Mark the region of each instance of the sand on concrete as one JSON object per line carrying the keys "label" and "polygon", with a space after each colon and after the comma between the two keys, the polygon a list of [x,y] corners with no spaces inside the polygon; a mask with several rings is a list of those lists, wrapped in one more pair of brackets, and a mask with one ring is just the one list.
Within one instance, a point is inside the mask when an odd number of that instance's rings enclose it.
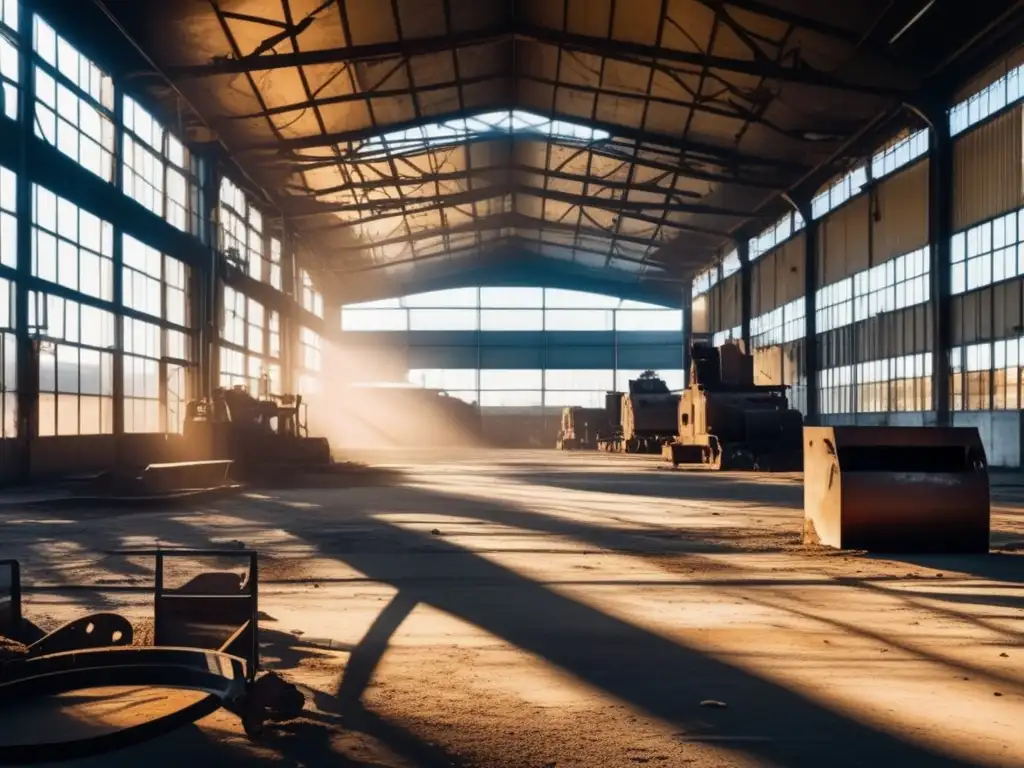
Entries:
{"label": "sand on concrete", "polygon": [[[890,558],[804,549],[800,544],[802,490],[799,475],[740,475],[666,470],[658,461],[583,453],[477,451],[434,456],[424,453],[370,458],[395,470],[390,486],[261,491],[172,511],[91,510],[80,512],[0,505],[0,556],[23,560],[29,617],[50,626],[91,610],[113,610],[142,621],[151,614],[151,561],[107,553],[131,547],[245,544],[261,551],[261,626],[265,664],[304,687],[310,711],[256,745],[247,743],[235,718],[223,712],[149,745],[81,764],[115,766],[199,764],[388,766],[804,766],[1024,766],[1024,487],[1011,478],[994,477],[993,553],[987,557]],[[118,717],[139,717],[147,704],[126,699]],[[92,723],[109,716],[94,705],[77,716]]]}

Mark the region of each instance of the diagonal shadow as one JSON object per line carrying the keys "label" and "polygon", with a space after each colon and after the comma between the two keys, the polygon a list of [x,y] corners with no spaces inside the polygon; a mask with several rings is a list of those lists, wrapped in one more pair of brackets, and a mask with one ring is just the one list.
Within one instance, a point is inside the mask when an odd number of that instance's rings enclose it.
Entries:
{"label": "diagonal shadow", "polygon": [[[377,552],[332,552],[328,540],[309,541],[325,556],[340,560],[379,582],[403,586],[405,605],[422,602],[484,630],[567,671],[582,680],[685,730],[690,737],[714,737],[723,747],[747,753],[758,760],[790,766],[862,765],[872,760],[894,765],[964,766],[968,763],[906,741],[829,709],[811,699],[696,650],[678,644],[551,591],[514,572],[442,540],[431,540],[434,556],[421,557],[424,535],[374,518],[368,509],[359,524],[371,521],[374,535],[395,543],[386,557]],[[495,504],[472,500],[464,514],[522,524],[555,525]],[[466,499],[416,491],[420,509],[442,509],[453,515]],[[711,698],[732,702],[730,709],[710,714],[699,702]],[[582,530],[588,539],[614,544],[608,532]],[[292,535],[309,540],[309,531],[282,521]],[[390,619],[381,623],[382,630],[392,632],[396,622]],[[367,669],[360,669],[357,680],[368,680]],[[767,737],[765,741],[750,741],[751,736]],[[456,578],[463,580],[460,587],[451,582]]]}

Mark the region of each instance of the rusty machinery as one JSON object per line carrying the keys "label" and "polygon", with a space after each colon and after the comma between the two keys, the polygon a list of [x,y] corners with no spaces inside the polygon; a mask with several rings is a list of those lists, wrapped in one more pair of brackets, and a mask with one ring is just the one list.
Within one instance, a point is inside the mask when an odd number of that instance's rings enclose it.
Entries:
{"label": "rusty machinery", "polygon": [[[119,687],[186,688],[206,695],[168,714],[84,738],[64,737],[40,745],[14,733],[16,743],[0,742],[0,765],[17,765],[74,760],[122,749],[171,732],[223,708],[239,715],[249,738],[259,738],[268,723],[298,718],[305,704],[303,693],[274,674],[260,672],[258,625],[258,561],[256,552],[242,549],[223,550],[167,550],[116,553],[156,555],[156,574],[152,644],[139,644],[131,622],[118,614],[102,613],[82,617],[44,634],[24,617],[20,569],[17,560],[0,561],[0,711],[24,708],[29,701],[87,689]],[[224,571],[202,573],[182,585],[171,587],[165,582],[166,561],[179,558],[233,560],[244,566],[244,573]]]}
{"label": "rusty machinery", "polygon": [[597,448],[600,436],[607,432],[608,414],[606,408],[589,408],[574,406],[563,408],[559,432],[556,444],[556,450],[592,450]]}
{"label": "rusty machinery", "polygon": [[185,441],[196,449],[209,451],[212,457],[232,459],[235,469],[243,476],[252,476],[270,470],[314,470],[328,468],[332,462],[330,446],[326,438],[309,437],[304,403],[299,395],[270,396],[260,399],[253,397],[244,386],[217,389],[211,399],[193,400],[187,404],[184,432]]}
{"label": "rusty machinery", "polygon": [[639,378],[629,381],[628,393],[611,392],[606,394],[605,422],[597,438],[599,450],[616,453],[659,453],[662,445],[673,440],[676,434],[676,416],[680,395],[670,391],[667,384],[653,371],[645,371]]}
{"label": "rusty machinery", "polygon": [[990,492],[987,459],[977,428],[915,427],[808,427],[804,429],[804,543],[811,545],[882,552],[921,553],[988,553],[990,529]]}
{"label": "rusty machinery", "polygon": [[755,385],[753,378],[753,360],[737,343],[730,342],[719,348],[695,343],[691,351],[691,369],[689,385],[681,397],[678,408],[678,439],[663,447],[663,454],[675,467],[684,464],[700,464],[715,469],[754,469],[784,471],[795,471],[801,468],[802,414],[789,406],[786,385]]}

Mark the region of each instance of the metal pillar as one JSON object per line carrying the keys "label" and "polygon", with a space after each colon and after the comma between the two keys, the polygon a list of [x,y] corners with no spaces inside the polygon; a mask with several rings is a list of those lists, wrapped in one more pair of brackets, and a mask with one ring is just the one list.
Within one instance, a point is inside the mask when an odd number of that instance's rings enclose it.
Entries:
{"label": "metal pillar", "polygon": [[[115,314],[114,331],[114,351],[112,363],[112,390],[113,398],[112,421],[116,462],[122,465],[124,458],[123,436],[125,431],[124,366],[125,343],[123,305],[123,229],[119,226],[114,228],[114,236],[112,246],[113,273],[112,278],[113,301]],[[113,153],[114,177],[117,190],[124,193],[124,166],[121,160],[123,153],[123,130],[119,127],[124,125],[123,114],[123,99],[115,98],[113,111],[115,128]],[[158,373],[158,392],[163,386],[163,377]],[[120,92],[120,82],[115,85],[116,92]],[[161,330],[161,337],[165,336],[165,331]],[[162,370],[163,366],[159,365],[157,370]],[[163,267],[161,258],[161,275]]]}
{"label": "metal pillar", "polygon": [[217,286],[218,270],[218,224],[217,217],[219,194],[219,172],[215,156],[202,157],[198,209],[201,213],[199,238],[205,245],[206,261],[190,270],[190,280],[189,305],[192,312],[193,340],[193,360],[191,390],[195,398],[208,398],[212,396],[219,373],[219,364],[217,351],[219,307]]}
{"label": "metal pillar", "polygon": [[929,240],[931,245],[930,262],[930,295],[933,362],[932,388],[936,422],[939,426],[951,424],[950,401],[950,365],[949,354],[952,347],[951,306],[951,246],[953,211],[953,144],[950,134],[948,117],[943,109],[930,117],[929,144]]}
{"label": "metal pillar", "polygon": [[751,332],[750,334],[752,299],[752,272],[749,257],[749,239],[743,238],[737,242],[737,251],[740,262],[740,301],[741,323],[741,334],[744,350],[748,352],[751,350]]}
{"label": "metal pillar", "polygon": [[806,381],[806,405],[805,422],[811,425],[818,424],[820,419],[819,396],[819,375],[818,346],[816,319],[816,294],[818,287],[818,273],[817,246],[818,221],[813,217],[810,205],[800,205],[799,210],[805,223],[804,234],[805,239],[804,260],[805,329],[804,348],[804,373]]}
{"label": "metal pillar", "polygon": [[682,291],[682,341],[683,345],[682,356],[682,363],[684,374],[684,385],[689,386],[690,354],[693,337],[693,329],[692,306],[693,299],[692,294],[692,286],[689,284],[684,284]]}
{"label": "metal pillar", "polygon": [[[33,138],[35,81],[31,47],[28,32],[21,52],[19,68],[18,126],[20,147],[16,196],[17,202],[17,276],[15,284],[15,315],[17,414],[17,466],[13,474],[19,479],[26,482],[30,479],[32,445],[38,434],[39,377],[38,346],[29,329],[30,282],[32,273],[32,184],[30,178],[31,160],[29,156]],[[19,6],[19,30],[31,30],[33,21],[33,3],[29,0],[22,0]],[[37,317],[36,324],[41,323],[43,318]]]}

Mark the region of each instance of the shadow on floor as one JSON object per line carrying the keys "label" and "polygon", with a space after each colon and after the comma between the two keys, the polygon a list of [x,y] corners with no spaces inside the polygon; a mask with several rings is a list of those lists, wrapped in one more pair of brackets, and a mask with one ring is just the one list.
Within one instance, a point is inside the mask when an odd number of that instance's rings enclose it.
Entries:
{"label": "shadow on floor", "polygon": [[[827,708],[798,693],[688,647],[676,643],[549,590],[516,573],[443,540],[432,539],[432,548],[449,556],[424,557],[415,553],[427,535],[372,517],[373,509],[367,509],[361,527],[371,520],[376,538],[386,538],[395,544],[387,556],[350,549],[338,553],[322,538],[314,542],[322,556],[336,558],[379,582],[401,586],[401,598],[388,607],[357,649],[336,694],[343,704],[352,702],[369,680],[388,639],[415,604],[422,603],[455,616],[565,670],[586,683],[678,727],[690,737],[713,737],[722,747],[747,754],[756,761],[789,766],[862,765],[871,762],[896,765],[960,766],[969,764],[932,751]],[[621,534],[491,503],[416,490],[410,491],[420,509],[443,509],[447,513],[539,530],[554,530],[615,551],[622,546]],[[730,702],[730,709],[710,713],[700,702],[710,698]],[[308,536],[308,531],[283,519],[282,526],[296,537]]]}

